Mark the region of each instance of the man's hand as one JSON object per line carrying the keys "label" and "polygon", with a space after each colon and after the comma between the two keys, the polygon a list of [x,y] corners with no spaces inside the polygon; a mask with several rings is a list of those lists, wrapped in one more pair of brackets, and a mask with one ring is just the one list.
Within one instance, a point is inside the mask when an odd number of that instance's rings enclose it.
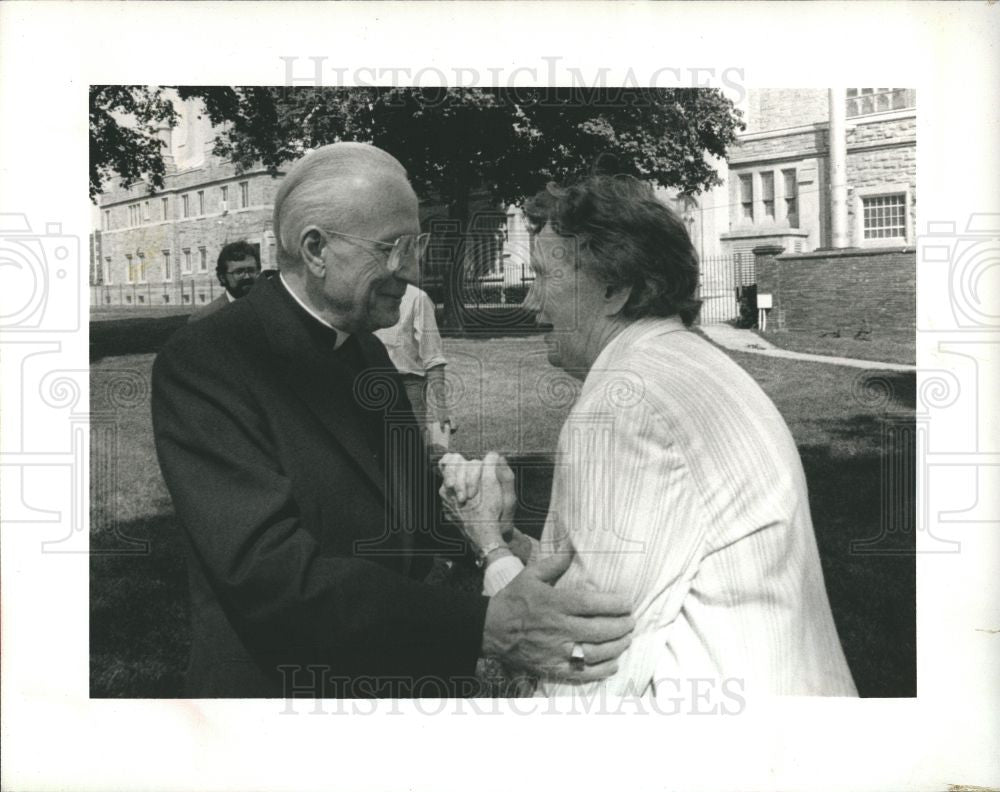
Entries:
{"label": "man's hand", "polygon": [[[546,558],[528,567],[491,599],[487,611],[483,642],[484,656],[495,656],[511,667],[547,677],[586,682],[605,678],[617,672],[617,658],[629,646],[634,625],[628,602],[619,595],[577,590],[557,590],[550,585],[565,572],[571,560],[571,553],[561,553]],[[586,664],[580,669],[573,668],[570,659],[575,642],[582,644]]]}
{"label": "man's hand", "polygon": [[510,535],[504,534],[510,550],[524,565],[528,564],[538,542],[514,527]]}

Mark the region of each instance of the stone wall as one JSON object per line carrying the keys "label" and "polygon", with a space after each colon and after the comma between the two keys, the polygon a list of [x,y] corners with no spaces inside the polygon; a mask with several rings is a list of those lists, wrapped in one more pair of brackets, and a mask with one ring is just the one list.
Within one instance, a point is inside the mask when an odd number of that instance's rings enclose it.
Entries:
{"label": "stone wall", "polygon": [[794,255],[760,255],[757,259],[757,294],[772,294],[773,306],[769,316],[769,328],[794,331],[834,332],[852,336],[862,330],[877,335],[880,331],[911,332],[915,329],[916,292],[914,248],[887,248],[882,249],[823,251]]}
{"label": "stone wall", "polygon": [[753,90],[748,93],[747,110],[747,134],[767,129],[778,129],[812,123],[826,120],[828,113],[828,91],[824,89],[769,89],[765,90]]}

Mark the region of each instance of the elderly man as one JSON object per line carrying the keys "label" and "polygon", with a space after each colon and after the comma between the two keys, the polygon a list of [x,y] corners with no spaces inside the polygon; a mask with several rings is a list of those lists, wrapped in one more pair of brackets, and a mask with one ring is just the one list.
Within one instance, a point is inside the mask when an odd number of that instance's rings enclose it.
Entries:
{"label": "elderly man", "polygon": [[[556,588],[613,591],[627,594],[637,623],[632,644],[620,660],[618,673],[598,685],[613,693],[669,697],[691,692],[690,682],[715,682],[715,694],[734,684],[744,694],[857,695],[831,616],[810,515],[804,474],[794,441],[776,408],[752,378],[722,352],[688,328],[698,313],[698,262],[682,222],[644,184],[628,177],[596,176],[568,189],[551,188],[530,202],[526,212],[534,227],[532,265],[536,278],[526,301],[547,329],[548,362],[583,380],[582,391],[560,434],[550,506],[541,549],[572,549],[574,561]],[[446,476],[442,490],[470,537],[487,551],[486,593],[497,595],[524,568],[488,515],[501,512],[503,496],[510,497],[510,476],[502,465],[500,482],[489,468],[448,456],[442,461]],[[586,683],[543,680],[542,691],[554,695],[593,690]],[[573,652],[585,663],[587,646]]]}
{"label": "elderly man", "polygon": [[224,292],[216,299],[192,313],[188,322],[200,320],[214,313],[232,302],[247,296],[261,272],[261,268],[256,249],[244,240],[227,243],[221,250],[217,259],[216,276]]}
{"label": "elderly man", "polygon": [[[421,437],[398,375],[373,330],[395,325],[406,284],[417,281],[426,236],[420,234],[417,199],[399,162],[371,145],[341,143],[320,148],[293,164],[276,194],[273,222],[281,277],[259,280],[247,298],[176,333],[157,358],[153,374],[153,420],[159,461],[188,546],[193,636],[186,694],[196,697],[369,696],[437,696],[465,692],[479,656],[495,656],[524,670],[584,680],[607,677],[630,639],[632,621],[621,596],[556,590],[550,584],[567,566],[562,559],[519,575],[493,599],[422,583],[434,553],[448,549],[447,538],[436,530],[434,487]],[[570,651],[577,640],[585,642],[594,662],[582,668],[571,662]]]}

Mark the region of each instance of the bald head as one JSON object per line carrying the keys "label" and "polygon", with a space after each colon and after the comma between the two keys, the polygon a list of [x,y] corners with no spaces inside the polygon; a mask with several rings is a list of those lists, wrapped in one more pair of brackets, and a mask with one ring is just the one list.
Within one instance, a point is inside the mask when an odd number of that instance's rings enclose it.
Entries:
{"label": "bald head", "polygon": [[344,142],[327,145],[306,155],[293,165],[280,186],[275,200],[273,222],[278,260],[282,267],[290,269],[300,265],[299,249],[304,231],[311,226],[341,231],[359,236],[368,236],[385,214],[397,210],[401,204],[416,202],[404,168],[394,157],[377,147],[365,144]]}

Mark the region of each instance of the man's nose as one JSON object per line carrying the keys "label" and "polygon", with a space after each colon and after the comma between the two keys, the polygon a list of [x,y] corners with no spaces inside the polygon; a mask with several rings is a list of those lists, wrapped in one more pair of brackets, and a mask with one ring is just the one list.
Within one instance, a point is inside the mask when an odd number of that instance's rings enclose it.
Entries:
{"label": "man's nose", "polygon": [[392,273],[393,278],[414,286],[420,287],[421,275],[421,264],[417,261],[409,261],[400,266],[399,269]]}

